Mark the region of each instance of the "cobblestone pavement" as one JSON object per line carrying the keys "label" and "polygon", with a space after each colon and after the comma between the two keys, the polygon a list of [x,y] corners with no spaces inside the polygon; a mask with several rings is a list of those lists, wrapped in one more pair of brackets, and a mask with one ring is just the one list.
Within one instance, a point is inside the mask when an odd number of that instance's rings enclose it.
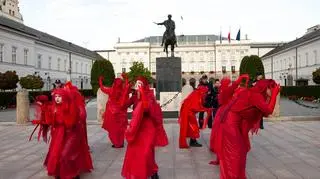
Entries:
{"label": "cobblestone pavement", "polygon": [[[312,121],[314,122],[270,122],[266,123],[266,128],[257,136],[252,137],[252,150],[249,152],[247,164],[247,174],[249,179],[273,179],[277,178],[298,179],[320,179],[320,122]],[[0,179],[50,179],[46,174],[45,170],[42,166],[47,150],[47,145],[42,142],[36,142],[35,136],[32,142],[28,142],[28,138],[34,126],[8,126],[0,124]],[[159,165],[159,172],[161,179],[219,179],[219,167],[208,165],[208,161],[216,157],[208,151],[208,140],[210,131],[207,129],[202,132],[200,141],[205,147],[180,150],[177,145],[178,133],[179,128],[177,124],[164,124],[170,141],[170,145],[164,148],[157,149],[157,161]],[[97,125],[88,125],[89,142],[91,147],[95,170],[91,173],[82,175],[82,179],[121,179],[120,175],[125,149],[113,149],[104,131]]]}

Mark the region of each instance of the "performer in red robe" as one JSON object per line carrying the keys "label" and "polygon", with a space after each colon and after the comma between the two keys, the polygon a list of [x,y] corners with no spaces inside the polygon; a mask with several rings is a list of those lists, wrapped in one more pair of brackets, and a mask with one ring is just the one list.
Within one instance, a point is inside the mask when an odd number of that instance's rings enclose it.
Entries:
{"label": "performer in red robe", "polygon": [[[280,87],[272,80],[260,80],[252,89],[244,89],[238,92],[238,94],[232,98],[219,114],[215,118],[221,121],[217,136],[220,135],[221,139],[219,141],[217,153],[220,161],[220,179],[230,179],[234,178],[241,179],[246,179],[246,174],[245,170],[247,153],[250,149],[250,143],[248,133],[250,130],[255,131],[259,128],[261,117],[270,115],[273,111],[275,106],[276,98],[279,92]],[[267,98],[271,99],[267,103]]]}
{"label": "performer in red robe", "polygon": [[41,114],[41,120],[37,120],[33,121],[34,124],[49,125],[51,132],[51,139],[48,153],[45,160],[44,164],[46,167],[49,176],[53,176],[57,179],[69,179],[80,178],[79,175],[84,172],[90,172],[93,168],[91,157],[89,152],[82,121],[81,118],[78,106],[82,105],[73,97],[77,95],[71,90],[64,88],[56,89],[52,92],[53,102],[48,108],[48,110]]}
{"label": "performer in red robe", "polygon": [[125,98],[129,93],[130,86],[126,77],[123,75],[126,79],[126,82],[125,87],[121,78],[117,78],[115,79],[111,88],[107,87],[104,86],[102,80],[103,82],[103,77],[100,77],[99,81],[100,87],[101,90],[109,96],[106,106],[106,110],[104,114],[104,119],[103,123],[102,128],[108,131],[108,135],[110,140],[113,145],[111,146],[114,148],[123,148],[124,146],[124,134],[128,124],[127,113],[127,107],[124,103]]}
{"label": "performer in red robe", "polygon": [[208,88],[203,86],[200,86],[191,93],[189,95],[183,102],[180,109],[179,123],[180,125],[179,146],[181,148],[189,148],[188,144],[187,143],[187,138],[190,138],[190,146],[199,147],[203,146],[202,145],[198,143],[196,139],[200,137],[200,132],[196,117],[196,113],[203,111],[210,113],[212,109],[203,107],[203,101],[206,94],[208,90]]}
{"label": "performer in red robe", "polygon": [[161,108],[157,102],[154,96],[153,90],[150,89],[147,81],[144,77],[139,77],[136,83],[137,95],[134,99],[134,109],[132,115],[132,119],[130,123],[129,127],[126,131],[125,135],[128,143],[127,149],[124,160],[122,171],[122,176],[127,179],[146,179],[150,177],[153,179],[158,179],[158,167],[155,160],[155,146],[164,146],[168,145],[168,139],[165,131],[163,125],[163,120]]}
{"label": "performer in red robe", "polygon": [[[216,114],[216,116],[220,116],[221,111],[223,111],[226,105],[231,100],[233,96],[237,95],[240,91],[239,89],[243,89],[244,88],[239,88],[240,83],[245,79],[247,84],[249,80],[249,75],[245,74],[240,76],[239,77],[236,81],[231,84],[231,82],[230,78],[223,78],[221,81],[221,85],[219,89],[218,102],[219,100],[219,108]],[[220,125],[220,120],[214,120],[214,123],[211,131],[210,140],[210,150],[213,152],[217,151],[220,143],[219,141],[221,140],[221,136],[218,137],[217,135]],[[210,164],[217,165],[219,164],[219,158],[217,153],[216,152],[217,157],[216,161],[211,161]]]}
{"label": "performer in red robe", "polygon": [[69,93],[73,95],[71,97],[72,99],[70,100],[74,100],[76,103],[78,108],[79,116],[79,120],[81,121],[82,125],[82,126],[86,140],[86,142],[88,146],[88,151],[89,149],[89,147],[87,135],[87,125],[86,121],[87,117],[85,101],[84,97],[81,94],[76,86],[72,85],[72,83],[71,82],[67,82],[64,86],[65,89],[68,90]]}

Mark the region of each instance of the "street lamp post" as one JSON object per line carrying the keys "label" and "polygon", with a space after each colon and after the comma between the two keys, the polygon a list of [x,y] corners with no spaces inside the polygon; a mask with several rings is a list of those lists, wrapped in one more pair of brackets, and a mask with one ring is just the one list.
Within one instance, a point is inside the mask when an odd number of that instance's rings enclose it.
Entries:
{"label": "street lamp post", "polygon": [[50,72],[46,72],[45,74],[47,77],[47,86],[48,92],[50,90],[50,86],[51,80],[49,73]]}
{"label": "street lamp post", "polygon": [[285,73],[281,73],[280,76],[280,80],[284,79],[282,80],[284,80],[284,85],[287,86],[287,82],[288,72],[283,72]]}
{"label": "street lamp post", "polygon": [[50,91],[50,85],[51,81],[50,76],[47,77],[48,87],[48,91]]}

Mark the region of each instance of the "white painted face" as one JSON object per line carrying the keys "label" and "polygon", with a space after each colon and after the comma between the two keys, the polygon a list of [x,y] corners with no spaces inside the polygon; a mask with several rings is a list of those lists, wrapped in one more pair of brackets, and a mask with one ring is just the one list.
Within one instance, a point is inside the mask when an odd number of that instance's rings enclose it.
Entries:
{"label": "white painted face", "polygon": [[140,89],[138,88],[143,86],[143,85],[142,81],[138,80],[137,79],[134,89],[136,90]]}
{"label": "white painted face", "polygon": [[58,104],[61,104],[62,102],[62,97],[58,94],[56,94],[54,100],[55,98],[55,102]]}

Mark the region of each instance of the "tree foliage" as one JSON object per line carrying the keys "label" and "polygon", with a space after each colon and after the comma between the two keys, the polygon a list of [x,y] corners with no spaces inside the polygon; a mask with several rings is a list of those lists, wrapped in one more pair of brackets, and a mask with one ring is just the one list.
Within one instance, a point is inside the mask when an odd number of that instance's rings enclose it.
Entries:
{"label": "tree foliage", "polygon": [[146,68],[145,68],[143,63],[141,62],[133,62],[133,64],[130,68],[130,72],[128,73],[128,77],[130,82],[135,82],[137,77],[142,76],[146,78],[149,82],[150,83],[154,82],[153,81],[151,72]]}
{"label": "tree foliage", "polygon": [[314,83],[319,84],[320,84],[320,68],[317,68],[312,74]]}
{"label": "tree foliage", "polygon": [[26,75],[28,76],[22,77],[20,79],[20,84],[22,88],[27,89],[42,89],[44,85],[43,79],[39,76],[33,75]]}
{"label": "tree foliage", "polygon": [[108,60],[105,59],[101,57],[95,61],[92,67],[91,72],[91,84],[93,91],[94,94],[96,94],[99,87],[99,77],[102,76],[104,77],[103,84],[107,86],[111,86],[115,78],[115,74],[114,69],[112,63]]}
{"label": "tree foliage", "polygon": [[265,76],[264,71],[264,67],[262,62],[259,56],[253,55],[249,56],[245,56],[242,60],[240,66],[240,74],[248,74],[250,77],[250,81],[251,83],[255,80],[257,73],[261,73],[264,77]]}
{"label": "tree foliage", "polygon": [[0,71],[0,88],[1,90],[5,90],[16,89],[17,87],[17,83],[19,82],[19,78],[17,74],[16,75],[16,71],[8,71],[4,73],[1,73]]}

